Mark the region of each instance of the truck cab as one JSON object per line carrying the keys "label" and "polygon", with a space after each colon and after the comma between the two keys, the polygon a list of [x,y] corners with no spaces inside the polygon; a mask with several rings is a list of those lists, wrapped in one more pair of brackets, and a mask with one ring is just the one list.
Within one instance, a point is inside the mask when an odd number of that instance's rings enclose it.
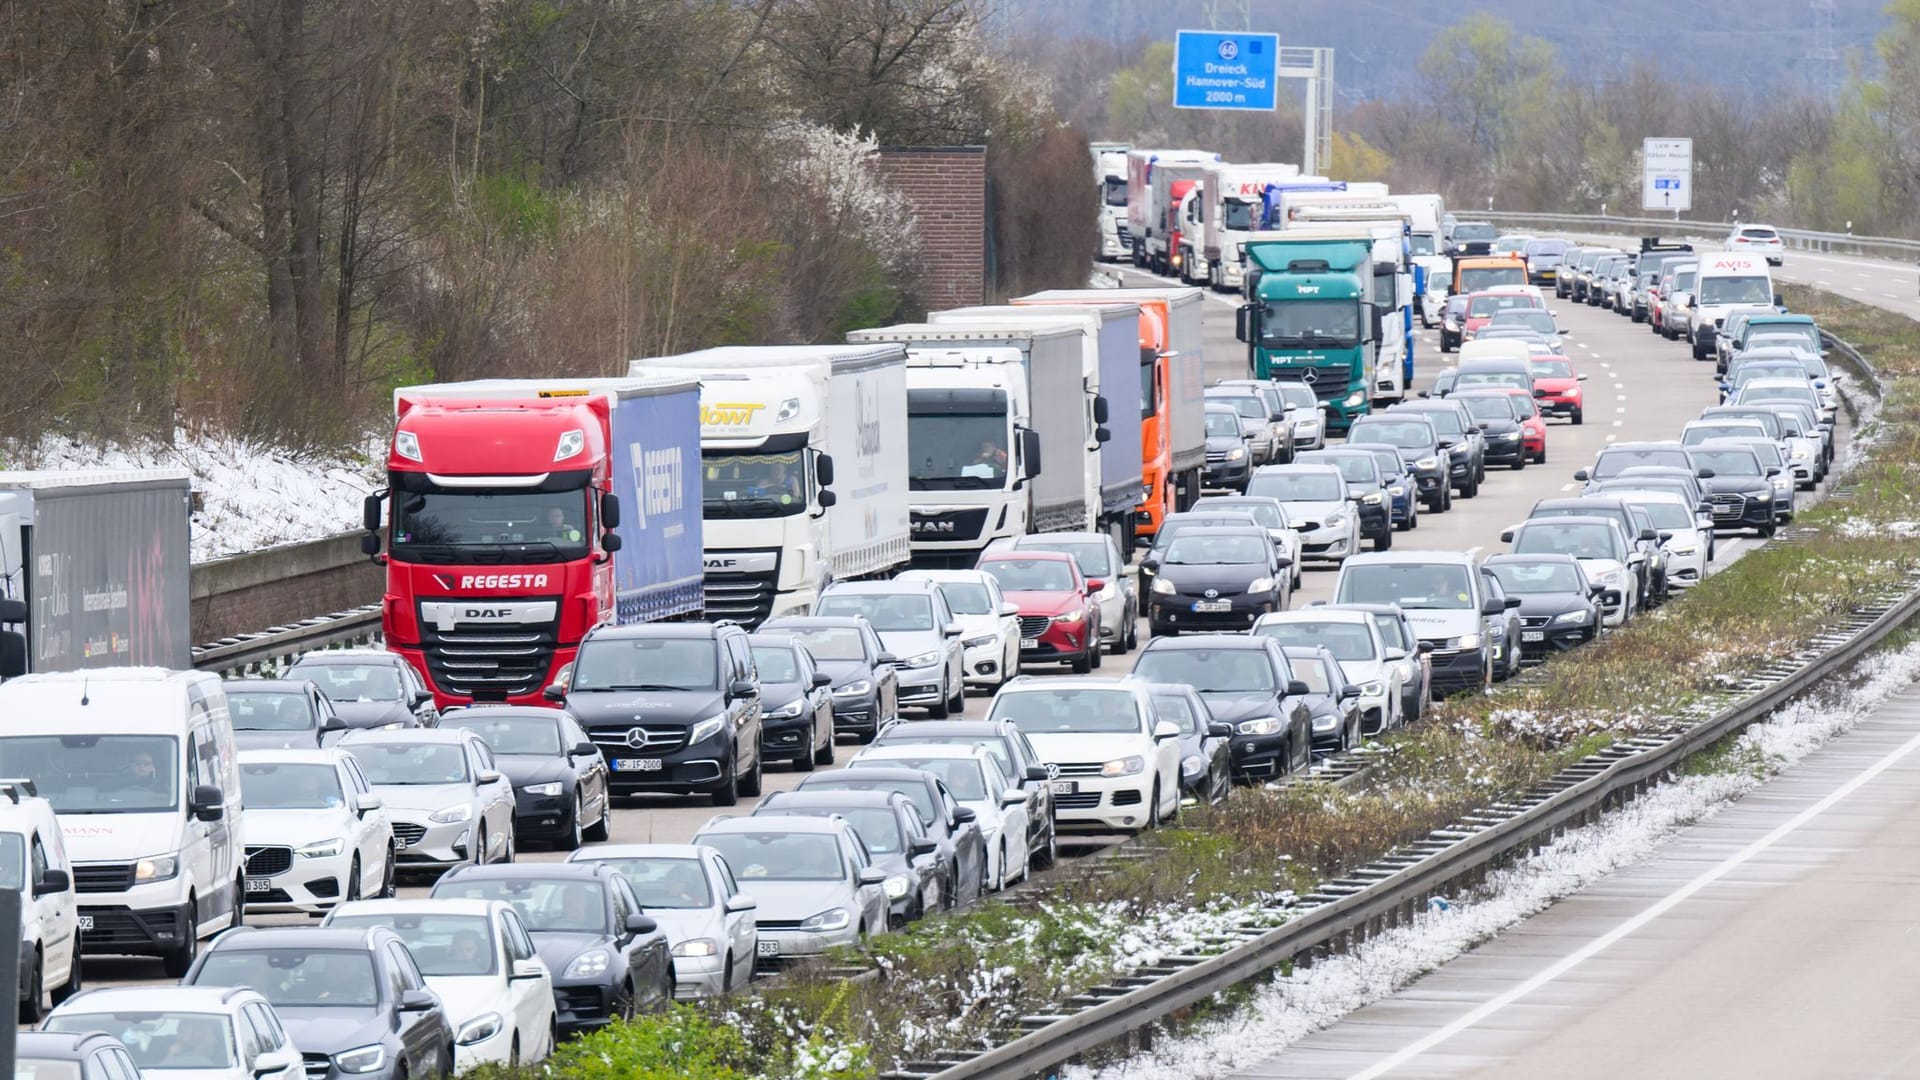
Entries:
{"label": "truck cab", "polygon": [[1517,254],[1500,255],[1477,255],[1454,258],[1448,295],[1469,294],[1504,285],[1526,286],[1530,284],[1526,261]]}
{"label": "truck cab", "polygon": [[1250,287],[1253,299],[1238,309],[1235,337],[1248,344],[1249,372],[1253,378],[1302,383],[1311,387],[1325,410],[1328,432],[1342,435],[1353,419],[1370,411],[1380,311],[1372,304],[1372,240],[1290,239],[1279,232],[1246,243],[1249,262],[1258,272]]}

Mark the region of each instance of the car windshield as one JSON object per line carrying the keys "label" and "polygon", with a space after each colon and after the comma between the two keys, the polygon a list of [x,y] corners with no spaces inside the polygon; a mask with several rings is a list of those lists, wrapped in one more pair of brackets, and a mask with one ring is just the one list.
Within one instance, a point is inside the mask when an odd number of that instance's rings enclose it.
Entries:
{"label": "car windshield", "polygon": [[1499,328],[1514,327],[1530,329],[1544,335],[1558,335],[1558,327],[1552,314],[1536,309],[1529,309],[1507,310],[1496,313],[1489,323],[1490,327]]}
{"label": "car windshield", "polygon": [[1304,464],[1324,464],[1337,468],[1349,485],[1363,485],[1370,488],[1378,485],[1378,473],[1369,454],[1365,456],[1347,452],[1309,452],[1299,460]]}
{"label": "car windshield", "polygon": [[940,584],[939,588],[950,609],[955,615],[992,615],[996,613],[992,605],[989,590],[985,585],[974,583],[949,582]]}
{"label": "car windshield", "polygon": [[1312,389],[1300,384],[1278,383],[1276,387],[1284,402],[1289,405],[1317,414],[1321,407],[1320,403]]}
{"label": "car windshield", "polygon": [[1564,360],[1542,359],[1530,360],[1530,367],[1533,378],[1537,379],[1544,378],[1574,378],[1575,374],[1569,362]]}
{"label": "car windshield", "polygon": [[1749,450],[1729,450],[1698,450],[1693,453],[1700,468],[1712,470],[1718,476],[1761,476],[1761,467],[1758,457]]}
{"label": "car windshield", "polygon": [[1729,379],[1738,388],[1755,379],[1768,378],[1797,378],[1803,374],[1803,369],[1796,363],[1769,362],[1744,363],[1734,368]]}
{"label": "car windshield", "polygon": [[492,715],[483,709],[443,716],[440,727],[469,730],[480,736],[494,754],[557,757],[562,753],[561,732],[558,719],[552,716]]}
{"label": "car windshield", "polygon": [[[773,453],[724,449],[702,449],[703,490],[703,517],[709,520],[725,518],[765,518],[798,515],[808,507],[802,449]],[[753,408],[714,405],[712,413],[749,412]]]}
{"label": "car windshield", "polygon": [[642,907],[648,909],[700,909],[712,907],[713,900],[707,877],[696,859],[669,857],[613,857],[578,860],[608,864],[626,877]]}
{"label": "car windshield", "polygon": [[1387,647],[1405,650],[1410,648],[1409,640],[1403,633],[1403,627],[1399,617],[1391,614],[1376,613],[1372,615],[1373,621]]}
{"label": "car windshield", "polygon": [[1041,690],[1003,693],[995,697],[989,719],[996,721],[1008,720],[1028,735],[1138,733],[1143,729],[1135,697],[1129,692],[1086,689]]}
{"label": "car windshield", "polygon": [[711,690],[717,688],[716,643],[704,637],[690,638],[646,637],[629,638],[609,637],[590,640],[580,647],[569,687],[570,692],[628,691],[653,691],[660,692]]}
{"label": "car windshield", "polygon": [[317,725],[305,691],[293,688],[282,691],[249,691],[241,693],[228,693],[227,700],[233,727],[238,731],[290,731],[311,730]]}
{"label": "car windshield", "polygon": [[1325,646],[1341,661],[1366,661],[1376,659],[1374,640],[1368,625],[1357,622],[1298,620],[1290,620],[1259,624],[1253,633],[1273,638],[1288,646]]}
{"label": "car windshield", "polygon": [[1489,371],[1460,372],[1456,379],[1456,387],[1463,389],[1471,387],[1502,386],[1530,390],[1533,376],[1528,372]]}
{"label": "car windshield", "polygon": [[898,819],[891,809],[868,807],[791,807],[777,804],[756,814],[757,818],[781,815],[822,818],[832,816],[843,817],[851,824],[871,855],[890,855],[904,852],[906,842]]}
{"label": "car windshield", "polygon": [[1340,603],[1396,604],[1405,609],[1468,609],[1472,607],[1472,591],[1468,568],[1457,563],[1395,563],[1349,564],[1341,569],[1336,600]]}
{"label": "car windshield", "polygon": [[1585,591],[1585,579],[1578,563],[1542,560],[1491,564],[1487,568],[1508,594],[1579,593]]}
{"label": "car windshield", "polygon": [[1280,689],[1269,653],[1263,649],[1178,648],[1150,650],[1142,654],[1135,666],[1134,674],[1151,682],[1186,684],[1203,693],[1247,693],[1272,692]]}
{"label": "car windshield", "polygon": [[1423,419],[1427,419],[1440,438],[1459,442],[1464,436],[1464,425],[1459,415],[1450,408],[1422,412]]}
{"label": "car windshield", "polygon": [[1327,695],[1333,693],[1331,678],[1321,658],[1294,658],[1291,662],[1294,677],[1305,683],[1310,694]]}
{"label": "car windshield", "polygon": [[438,743],[355,743],[348,747],[370,783],[377,785],[441,785],[466,783],[469,779],[466,749],[458,744]]}
{"label": "car windshield", "polygon": [[1740,390],[1734,403],[1743,404],[1758,402],[1783,401],[1812,401],[1817,400],[1811,387],[1806,385],[1792,386],[1763,386],[1749,385]]}
{"label": "car windshield", "polygon": [[1646,512],[1657,530],[1680,531],[1693,529],[1695,525],[1693,517],[1686,506],[1680,503],[1663,499],[1650,499],[1642,501],[1634,501],[1632,505]]}
{"label": "car windshield", "polygon": [[1525,295],[1515,294],[1474,295],[1469,299],[1468,312],[1469,317],[1489,317],[1499,312],[1518,309],[1527,309],[1531,307],[1531,298]]}
{"label": "car windshield", "polygon": [[[1369,449],[1375,460],[1376,470],[1385,482],[1391,482],[1400,478],[1408,470],[1397,450],[1390,448]],[[1353,442],[1349,437],[1349,446]]]}
{"label": "car windshield", "polygon": [[994,577],[1004,592],[1056,592],[1071,591],[1074,587],[1072,567],[1065,561],[1026,559],[1014,557],[992,559],[982,562],[978,568]]}
{"label": "car windshield", "polygon": [[1710,276],[1698,283],[1698,302],[1702,305],[1764,304],[1772,301],[1772,282],[1767,276]]}
{"label": "car windshield", "polygon": [[1182,695],[1154,693],[1152,697],[1156,719],[1174,724],[1182,735],[1193,735],[1199,732],[1199,722],[1190,699]]}
{"label": "car windshield", "polygon": [[1382,419],[1378,420],[1361,420],[1352,425],[1349,432],[1349,441],[1377,442],[1408,449],[1422,449],[1431,447],[1434,442],[1433,430],[1430,424]]}
{"label": "car windshield", "polygon": [[1236,438],[1240,436],[1242,428],[1236,411],[1207,409],[1204,414],[1205,433],[1210,436]]}
{"label": "car windshield", "polygon": [[503,901],[515,906],[527,930],[537,933],[605,934],[609,932],[609,910],[602,884],[597,881],[558,880],[517,875],[513,878],[459,878],[442,882],[433,889],[431,898],[491,900]]}
{"label": "car windshield", "polygon": [[782,831],[770,828],[766,831],[711,833],[695,837],[694,843],[709,846],[719,851],[738,881],[839,881],[846,878],[839,840],[830,833]]}
{"label": "car windshield", "polygon": [[933,609],[930,598],[923,594],[842,593],[826,595],[818,601],[815,613],[822,616],[835,617],[864,616],[878,633],[933,630]]}
{"label": "car windshield", "polygon": [[1284,503],[1339,502],[1345,497],[1341,477],[1328,473],[1256,472],[1248,485],[1247,494],[1276,499]]}
{"label": "car windshield", "polygon": [[1514,554],[1561,554],[1584,558],[1616,559],[1620,553],[1615,545],[1616,536],[1612,528],[1602,523],[1549,521],[1544,523],[1528,523],[1517,531],[1511,549]]}
{"label": "car windshield", "polygon": [[1271,549],[1271,542],[1264,537],[1212,534],[1207,531],[1197,531],[1192,535],[1178,538],[1171,543],[1162,559],[1163,563],[1170,565],[1239,565],[1264,563]]}
{"label": "car windshield", "polygon": [[1817,326],[1804,323],[1763,323],[1758,325],[1749,324],[1745,347],[1754,347],[1760,339],[1778,339],[1783,343],[1818,351],[1822,343]]}
{"label": "car windshield", "polygon": [[130,1011],[56,1013],[45,1021],[42,1030],[79,1033],[102,1032],[124,1044],[136,1065],[143,1070],[232,1069],[236,1063],[231,1019],[225,1014],[128,1010]]}
{"label": "car windshield", "polygon": [[810,777],[800,786],[803,791],[859,791],[898,792],[907,796],[914,806],[924,824],[931,826],[936,822],[936,807],[933,794],[926,783],[919,779],[868,779],[844,769],[835,772]]}
{"label": "car windshield", "polygon": [[403,689],[398,672],[389,664],[359,664],[314,662],[307,664],[296,663],[288,669],[285,678],[313,681],[329,699],[336,702],[373,701],[402,701]]}
{"label": "car windshield", "polygon": [[255,990],[277,1008],[344,1007],[370,1008],[379,1004],[379,989],[371,957],[365,951],[217,948],[209,952],[191,984],[207,986],[243,986]]}
{"label": "car windshield", "polygon": [[1019,545],[1021,550],[1056,552],[1070,555],[1077,564],[1082,575],[1089,578],[1105,578],[1113,575],[1108,546],[1103,542],[1083,541],[1041,540],[1024,542]]}
{"label": "car windshield", "polygon": [[338,808],[346,804],[336,767],[331,764],[252,762],[243,761],[240,766],[241,792],[245,810],[305,810]]}
{"label": "car windshield", "polygon": [[783,627],[768,631],[789,634],[802,642],[817,661],[863,661],[865,657],[860,631],[852,627],[797,627]]}
{"label": "car windshield", "polygon": [[968,735],[937,733],[929,734],[916,730],[923,725],[909,724],[896,724],[888,727],[875,741],[875,745],[895,746],[904,745],[919,745],[976,746],[987,750],[1001,766],[1009,778],[1018,774],[1005,738],[998,735]]}
{"label": "car windshield", "polygon": [[982,801],[991,797],[987,790],[986,778],[978,759],[940,756],[929,756],[917,758],[855,759],[850,762],[850,768],[865,767],[908,768],[930,773],[941,779],[956,799],[964,801]]}
{"label": "car windshield", "polygon": [[786,647],[763,645],[753,645],[751,651],[760,681],[764,684],[791,684],[799,681],[799,663],[794,650]]}
{"label": "car windshield", "polygon": [[1217,510],[1248,514],[1261,528],[1280,529],[1288,527],[1284,511],[1278,503],[1266,501],[1203,498],[1194,503],[1194,510],[1201,512]]}
{"label": "car windshield", "polygon": [[456,977],[494,974],[496,967],[496,950],[490,917],[478,915],[402,912],[356,913],[348,912],[331,915],[325,925],[346,928],[380,926],[391,928],[403,941],[421,972],[429,977]]}
{"label": "car windshield", "polygon": [[1221,403],[1233,409],[1239,417],[1266,422],[1269,418],[1269,409],[1260,397],[1251,393],[1241,394],[1208,393],[1206,400]]}
{"label": "car windshield", "polygon": [[1506,396],[1465,396],[1458,398],[1476,419],[1512,421],[1516,419],[1515,411],[1510,403],[1512,399]]}
{"label": "car windshield", "polygon": [[1676,448],[1638,450],[1624,449],[1603,451],[1597,458],[1591,474],[1596,480],[1620,475],[1626,469],[1638,466],[1678,467],[1693,473],[1695,465],[1688,451]]}
{"label": "car windshield", "polygon": [[77,735],[21,735],[0,737],[0,776],[34,778],[39,795],[48,799],[58,814],[121,814],[171,811],[179,807],[179,741],[167,736]]}

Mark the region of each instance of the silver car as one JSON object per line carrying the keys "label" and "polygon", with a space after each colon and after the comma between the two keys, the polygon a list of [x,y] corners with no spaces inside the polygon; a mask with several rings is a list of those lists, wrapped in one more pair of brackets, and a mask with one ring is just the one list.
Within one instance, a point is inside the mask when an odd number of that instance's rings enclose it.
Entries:
{"label": "silver car", "polygon": [[718,817],[709,821],[692,840],[718,851],[737,880],[756,900],[757,956],[772,959],[819,954],[834,947],[856,945],[868,936],[888,930],[888,901],[883,887],[888,873],[875,865],[856,831],[844,818],[768,817]]}
{"label": "silver car", "polygon": [[458,866],[512,861],[514,857],[513,822],[515,803],[512,785],[497,767],[490,749],[479,735],[466,729],[434,729],[351,730],[335,746],[351,754],[382,803],[393,827],[397,872],[438,872]]}
{"label": "silver car", "polygon": [[719,996],[745,987],[751,979],[758,950],[757,899],[741,891],[727,863],[715,848],[689,844],[613,844],[575,850],[567,862],[606,863],[625,875],[647,914],[655,919],[670,944],[675,980],[674,997],[679,1000]]}
{"label": "silver car", "polygon": [[1287,465],[1263,467],[1250,480],[1247,495],[1275,498],[1283,504],[1287,518],[1300,535],[1302,558],[1338,563],[1359,552],[1361,536],[1358,512],[1352,507],[1348,487],[1339,469],[1329,465]]}
{"label": "silver car", "polygon": [[965,667],[962,625],[953,614],[938,584],[928,580],[909,581],[841,581],[829,585],[815,605],[815,616],[865,616],[889,652],[897,658],[898,705],[925,708],[934,719],[964,711]]}

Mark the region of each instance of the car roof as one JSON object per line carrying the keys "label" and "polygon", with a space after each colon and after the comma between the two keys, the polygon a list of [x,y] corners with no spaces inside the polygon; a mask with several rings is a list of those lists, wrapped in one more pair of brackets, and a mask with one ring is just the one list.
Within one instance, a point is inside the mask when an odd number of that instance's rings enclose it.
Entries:
{"label": "car roof", "polygon": [[332,747],[322,748],[300,748],[240,749],[236,760],[241,764],[336,764],[348,755],[345,751]]}
{"label": "car roof", "polygon": [[1003,547],[981,554],[980,563],[992,560],[1031,560],[1074,563],[1074,558],[1070,553],[1040,549],[1022,549],[1010,547]]}
{"label": "car roof", "polygon": [[1031,543],[1035,544],[1056,541],[1069,541],[1079,543],[1105,543],[1111,539],[1110,535],[1102,532],[1080,531],[1048,531],[1050,532],[1026,534],[1011,538],[1012,547],[1019,548]]}
{"label": "car roof", "polygon": [[406,661],[403,656],[385,650],[370,648],[345,648],[341,649],[321,649],[308,652],[296,658],[290,667],[313,665],[333,665],[351,663],[379,662],[397,665]]}
{"label": "car roof", "polygon": [[1121,691],[1133,692],[1138,689],[1136,684],[1143,681],[1130,676],[1115,679],[1092,676],[1051,676],[1043,678],[1031,675],[1020,675],[1010,680],[998,693],[1003,694],[1044,691],[1077,690]]}
{"label": "car roof", "polygon": [[1770,440],[1758,439],[1718,438],[1707,440],[1697,445],[1692,449],[1713,452],[1722,452],[1738,449],[1754,452],[1749,444],[1756,442],[1762,442]]}
{"label": "car roof", "polygon": [[783,633],[776,629],[750,633],[747,637],[749,645],[776,648],[805,648],[804,644],[790,634]]}
{"label": "car roof", "polygon": [[183,985],[172,984],[161,986],[120,986],[86,989],[70,998],[59,1009],[68,1014],[117,1009],[138,1009],[156,1011],[209,1013],[227,1013],[239,995],[257,995],[252,989],[243,987]]}
{"label": "car roof", "polygon": [[946,735],[968,737],[1005,735],[1012,726],[1011,721],[1004,720],[992,721],[981,719],[949,719],[945,720],[918,720],[887,725],[883,732],[899,729],[903,729],[924,734]]}
{"label": "car roof", "polygon": [[[1351,611],[1371,614],[1388,614],[1403,618],[1407,616],[1405,609],[1396,604],[1357,602],[1318,604],[1303,610]],[[1286,614],[1284,612],[1272,614]]]}
{"label": "car roof", "polygon": [[330,914],[351,916],[358,915],[376,916],[390,914],[443,914],[472,916],[487,915],[502,907],[510,907],[506,902],[498,900],[465,898],[419,898],[368,899],[347,901],[335,907]]}
{"label": "car roof", "polygon": [[1244,634],[1225,632],[1203,632],[1187,634],[1171,638],[1160,637],[1152,639],[1146,651],[1181,651],[1212,648],[1234,650],[1257,651],[1269,647],[1272,639]]}
{"label": "car roof", "polygon": [[1327,647],[1322,645],[1309,645],[1290,644],[1281,646],[1283,654],[1290,659],[1314,659],[1329,663],[1337,667],[1338,661]]}
{"label": "car roof", "polygon": [[759,629],[764,632],[786,627],[803,628],[853,628],[867,625],[868,621],[865,616],[856,614],[839,616],[808,615],[802,616],[782,616],[767,620]]}
{"label": "car roof", "polygon": [[[495,865],[482,865],[461,867],[454,871],[460,880],[503,880],[560,878],[586,880],[599,878],[614,872],[611,868],[586,863],[553,862],[543,861]],[[446,880],[452,875],[445,875],[440,880]]]}
{"label": "car roof", "polygon": [[1546,553],[1507,553],[1491,556],[1484,562],[1487,567],[1525,562],[1557,562],[1576,565],[1580,562],[1575,556],[1562,553]]}
{"label": "car roof", "polygon": [[875,780],[913,780],[918,782],[939,781],[938,776],[925,770],[900,766],[869,766],[863,767],[858,777],[852,776],[843,768],[827,772],[820,772],[805,776],[794,790],[804,789],[811,783],[824,783],[831,780],[848,779]]}
{"label": "car roof", "polygon": [[914,578],[940,583],[983,583],[993,579],[983,571],[976,569],[933,569],[921,570],[917,569],[903,572],[897,576],[895,580]]}
{"label": "car roof", "polygon": [[909,799],[898,791],[875,791],[814,789],[802,791],[796,790],[772,792],[754,808],[753,816],[758,816],[761,811],[786,806],[797,808],[844,806],[855,808],[889,808]]}
{"label": "car roof", "polygon": [[655,843],[641,844],[610,843],[594,845],[577,849],[568,856],[567,862],[592,862],[604,860],[644,858],[697,858],[714,850],[704,845]]}
{"label": "car roof", "polygon": [[392,931],[381,926],[325,927],[315,926],[240,926],[219,935],[205,945],[207,950],[258,949],[294,949],[304,951],[327,950],[363,950],[369,946],[371,938]]}
{"label": "car roof", "polygon": [[1601,524],[1617,528],[1619,524],[1616,518],[1598,515],[1556,515],[1551,517],[1539,518],[1531,517],[1521,522],[1517,528],[1560,526],[1568,524]]}
{"label": "car roof", "polygon": [[1344,477],[1336,465],[1286,464],[1264,465],[1254,471],[1254,476],[1271,475],[1331,475],[1337,477]]}
{"label": "car roof", "polygon": [[698,830],[697,835],[780,831],[800,833],[825,834],[836,833],[851,828],[843,819],[816,817],[771,815],[764,817],[723,815],[711,819]]}
{"label": "car roof", "polygon": [[1608,506],[1619,508],[1622,502],[1618,496],[1603,493],[1582,496],[1552,497],[1539,500],[1534,504],[1533,510],[1574,508],[1579,507]]}
{"label": "car roof", "polygon": [[1495,358],[1463,360],[1456,365],[1456,372],[1460,374],[1477,373],[1495,373],[1516,372],[1530,374],[1529,361],[1512,358]]}
{"label": "car roof", "polygon": [[467,739],[479,737],[465,728],[416,728],[391,729],[352,729],[343,734],[335,746],[350,743],[355,745],[372,744],[408,744],[463,745]]}
{"label": "car roof", "polygon": [[1359,552],[1348,557],[1343,566],[1364,565],[1412,565],[1442,563],[1471,567],[1480,561],[1479,548],[1463,551],[1430,549],[1396,550],[1381,552]]}
{"label": "car roof", "polygon": [[240,678],[222,680],[221,687],[226,694],[243,693],[296,693],[305,688],[312,688],[316,685],[311,680],[295,678]]}
{"label": "car roof", "polygon": [[71,1060],[78,1060],[90,1051],[87,1045],[97,1041],[109,1046],[123,1045],[113,1036],[97,1031],[74,1032],[38,1030],[16,1032],[16,1058],[21,1059],[49,1058],[58,1059],[62,1055],[70,1055]]}
{"label": "car roof", "polygon": [[872,745],[864,747],[849,760],[849,767],[856,763],[871,761],[891,761],[915,758],[974,759],[983,756],[992,756],[990,751],[975,744],[947,743],[948,744]]}
{"label": "car roof", "polygon": [[1371,623],[1370,614],[1366,611],[1320,605],[1267,613],[1261,617],[1260,622],[1270,624],[1293,622],[1311,622],[1325,621],[1332,622]]}
{"label": "car roof", "polygon": [[729,628],[736,628],[734,624],[709,622],[650,622],[619,625],[602,625],[591,630],[593,637],[610,637],[618,639],[649,638],[713,639]]}
{"label": "car roof", "polygon": [[861,595],[895,595],[905,593],[925,593],[937,590],[937,583],[924,580],[902,580],[896,579],[865,581],[842,580],[830,583],[825,592]]}

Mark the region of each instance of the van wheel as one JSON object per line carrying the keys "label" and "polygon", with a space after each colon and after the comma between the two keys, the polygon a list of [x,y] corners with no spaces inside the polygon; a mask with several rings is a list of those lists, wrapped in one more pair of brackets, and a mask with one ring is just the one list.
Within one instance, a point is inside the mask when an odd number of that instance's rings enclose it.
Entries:
{"label": "van wheel", "polygon": [[738,801],[738,790],[737,755],[728,764],[720,784],[710,795],[714,805],[720,807],[735,806]]}
{"label": "van wheel", "polygon": [[24,998],[20,1001],[18,1014],[20,1022],[26,1024],[38,1024],[45,1016],[47,1012],[44,985],[44,956],[37,947],[32,957],[33,969],[29,974]]}
{"label": "van wheel", "polygon": [[739,794],[750,797],[757,797],[761,795],[763,788],[763,778],[764,756],[756,756],[756,762],[751,773],[740,781],[739,788]]}
{"label": "van wheel", "polygon": [[[197,957],[198,939],[193,913],[197,911],[197,898],[190,894],[186,903],[187,916],[187,940],[180,947],[162,954],[163,970],[169,978],[180,979],[185,977]],[[236,923],[238,919],[238,908],[236,908]]]}

